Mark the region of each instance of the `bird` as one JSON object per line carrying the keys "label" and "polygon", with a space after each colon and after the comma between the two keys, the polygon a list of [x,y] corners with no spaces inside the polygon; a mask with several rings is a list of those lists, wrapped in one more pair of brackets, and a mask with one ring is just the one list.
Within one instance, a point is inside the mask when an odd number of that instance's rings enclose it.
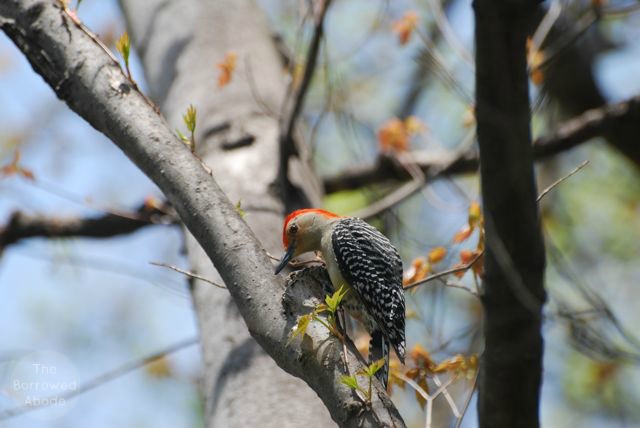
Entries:
{"label": "bird", "polygon": [[340,216],[322,209],[307,208],[294,211],[285,218],[282,235],[285,252],[275,270],[276,274],[280,273],[288,264],[291,259],[307,252],[319,251],[325,263],[334,291],[344,286],[347,292],[341,303],[348,314],[360,322],[371,336],[369,348],[369,361],[374,362],[384,358],[384,365],[376,372],[376,376],[386,389],[388,383],[390,346],[393,348],[399,360],[404,364],[405,354],[405,303],[402,283],[403,265],[399,253],[386,236],[360,218]]}

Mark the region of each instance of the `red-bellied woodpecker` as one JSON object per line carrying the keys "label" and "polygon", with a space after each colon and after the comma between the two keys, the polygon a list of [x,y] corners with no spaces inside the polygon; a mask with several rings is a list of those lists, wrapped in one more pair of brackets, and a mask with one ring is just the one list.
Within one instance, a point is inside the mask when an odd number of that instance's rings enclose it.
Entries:
{"label": "red-bellied woodpecker", "polygon": [[344,217],[319,209],[303,209],[292,212],[285,220],[282,238],[286,251],[276,269],[276,274],[280,272],[293,257],[309,251],[321,251],[333,286],[335,290],[344,285],[348,291],[343,300],[343,305],[349,314],[363,324],[371,336],[369,355],[370,362],[382,358],[386,359],[384,367],[376,375],[386,387],[388,377],[389,345],[393,346],[399,359],[404,363],[405,347],[405,304],[402,283],[402,261],[396,249],[387,238],[376,229],[359,218]]}

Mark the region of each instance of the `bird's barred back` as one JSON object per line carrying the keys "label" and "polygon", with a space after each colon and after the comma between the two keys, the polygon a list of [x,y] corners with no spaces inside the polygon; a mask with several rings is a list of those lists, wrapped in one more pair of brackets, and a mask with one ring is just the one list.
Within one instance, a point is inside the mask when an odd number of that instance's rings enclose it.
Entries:
{"label": "bird's barred back", "polygon": [[390,241],[376,229],[359,219],[355,218],[343,218],[336,225],[332,234],[332,244],[338,266],[343,277],[357,293],[363,304],[374,319],[395,350],[399,358],[403,361],[405,350],[405,305],[402,284],[402,262],[397,251]]}

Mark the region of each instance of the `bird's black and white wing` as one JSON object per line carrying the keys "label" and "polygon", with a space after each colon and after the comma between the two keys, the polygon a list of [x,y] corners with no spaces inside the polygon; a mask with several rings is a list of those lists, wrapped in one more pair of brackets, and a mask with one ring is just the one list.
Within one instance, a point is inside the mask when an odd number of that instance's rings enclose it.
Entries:
{"label": "bird's black and white wing", "polygon": [[400,360],[404,362],[405,346],[405,304],[402,283],[402,262],[397,250],[385,236],[376,229],[360,219],[356,218],[344,218],[337,223],[332,234],[332,244],[338,266],[343,277],[356,292],[368,312],[374,319],[381,330],[394,348]]}

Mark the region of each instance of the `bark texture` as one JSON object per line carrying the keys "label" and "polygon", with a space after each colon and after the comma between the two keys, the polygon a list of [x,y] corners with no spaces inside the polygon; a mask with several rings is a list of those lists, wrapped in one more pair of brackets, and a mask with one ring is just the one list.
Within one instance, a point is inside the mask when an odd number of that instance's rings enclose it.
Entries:
{"label": "bark texture", "polygon": [[[203,1],[181,0],[176,2],[133,0],[122,0],[121,4],[135,45],[140,53],[151,94],[173,127],[182,128],[181,115],[191,103],[197,108],[197,151],[214,173],[219,184],[232,201],[241,202],[248,223],[262,244],[271,254],[279,255],[282,250],[279,239],[284,210],[284,203],[270,188],[278,173],[278,120],[269,112],[278,112],[286,91],[283,68],[271,40],[269,28],[262,13],[252,1]],[[328,413],[316,395],[303,382],[283,372],[252,338],[230,295],[196,281],[193,290],[193,299],[201,334],[204,371],[205,418],[208,426],[299,426],[310,420],[310,426],[326,426],[331,423]],[[219,275],[196,240],[188,234],[187,249],[191,270],[210,279]],[[230,51],[237,55],[237,66],[230,84],[223,88],[217,87],[217,66]],[[225,148],[231,143],[243,139],[252,143],[230,150]],[[319,204],[320,192],[311,190],[307,192],[312,204]],[[313,171],[307,169],[308,183],[313,183]]]}
{"label": "bark texture", "polygon": [[480,367],[478,408],[481,427],[539,427],[538,411],[541,377],[543,344],[541,332],[542,307],[545,300],[543,281],[545,258],[536,200],[537,195],[533,170],[533,150],[530,133],[530,114],[525,44],[537,2],[529,0],[476,0],[474,4],[476,24],[476,65],[477,129],[480,151],[480,167],[486,236],[484,296],[485,320],[485,348]]}

